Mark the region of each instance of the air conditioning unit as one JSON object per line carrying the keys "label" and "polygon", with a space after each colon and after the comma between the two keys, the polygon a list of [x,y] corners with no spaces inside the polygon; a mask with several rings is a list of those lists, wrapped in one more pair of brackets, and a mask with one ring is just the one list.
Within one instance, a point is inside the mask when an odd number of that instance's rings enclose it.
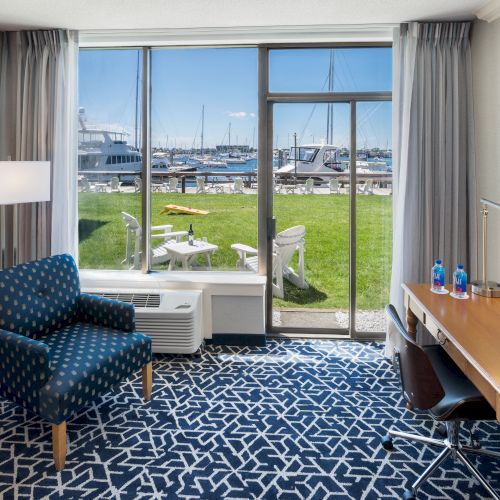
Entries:
{"label": "air conditioning unit", "polygon": [[176,353],[191,354],[196,352],[200,347],[203,341],[202,326],[202,295],[201,291],[148,290],[144,289],[132,290],[91,289],[84,292],[86,293],[134,304],[136,316],[136,330],[149,336],[152,340],[152,347],[154,353]]}

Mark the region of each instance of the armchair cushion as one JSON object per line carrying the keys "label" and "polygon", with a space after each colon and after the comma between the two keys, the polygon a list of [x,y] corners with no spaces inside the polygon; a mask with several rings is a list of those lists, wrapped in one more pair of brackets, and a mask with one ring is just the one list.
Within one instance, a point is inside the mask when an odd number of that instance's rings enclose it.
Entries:
{"label": "armchair cushion", "polygon": [[39,415],[51,422],[59,424],[83,406],[87,405],[121,381],[131,375],[151,361],[151,340],[145,335],[138,333],[129,333],[89,323],[78,322],[67,326],[62,330],[45,335],[41,339],[49,348],[53,373],[46,385],[40,390]]}
{"label": "armchair cushion", "polygon": [[46,344],[12,332],[0,330],[0,396],[6,397],[28,408],[33,409],[37,407],[39,389],[46,384],[52,374],[50,359],[50,349]]}
{"label": "armchair cushion", "polygon": [[0,328],[32,338],[42,335],[54,330],[62,328],[73,321],[77,305],[77,298],[80,293],[78,271],[73,258],[69,255],[64,254],[28,263],[0,271]]}
{"label": "armchair cushion", "polygon": [[133,305],[118,301],[82,293],[78,298],[76,315],[78,321],[90,323],[128,332],[133,332],[135,329],[135,310]]}

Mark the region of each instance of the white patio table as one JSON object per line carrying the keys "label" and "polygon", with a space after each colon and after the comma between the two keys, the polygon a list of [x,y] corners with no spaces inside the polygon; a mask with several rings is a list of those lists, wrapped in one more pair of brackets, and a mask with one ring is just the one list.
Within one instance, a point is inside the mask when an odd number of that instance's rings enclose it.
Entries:
{"label": "white patio table", "polygon": [[173,270],[179,260],[184,270],[189,270],[191,262],[199,255],[204,255],[207,266],[210,270],[211,266],[211,261],[210,257],[212,253],[218,250],[218,246],[205,241],[195,240],[193,245],[189,245],[188,241],[178,242],[169,242],[164,244],[164,245],[171,257],[168,270]]}

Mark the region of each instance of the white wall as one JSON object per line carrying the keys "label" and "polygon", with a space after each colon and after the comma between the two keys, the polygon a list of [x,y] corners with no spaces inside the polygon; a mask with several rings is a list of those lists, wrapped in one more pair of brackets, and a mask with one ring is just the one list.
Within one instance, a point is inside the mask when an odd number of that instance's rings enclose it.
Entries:
{"label": "white wall", "polygon": [[[474,114],[476,130],[476,156],[478,191],[478,199],[487,198],[500,203],[500,18],[490,24],[485,21],[475,21],[472,36],[473,91],[474,95]],[[489,222],[488,267],[489,279],[500,281],[500,211],[492,208],[489,212]]]}

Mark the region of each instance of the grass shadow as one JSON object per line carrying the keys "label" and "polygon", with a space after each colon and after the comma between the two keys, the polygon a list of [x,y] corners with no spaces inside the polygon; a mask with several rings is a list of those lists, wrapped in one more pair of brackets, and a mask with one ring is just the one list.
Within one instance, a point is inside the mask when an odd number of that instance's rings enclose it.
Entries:
{"label": "grass shadow", "polygon": [[288,282],[287,280],[284,280],[285,296],[285,301],[300,305],[322,302],[326,300],[329,297],[326,293],[320,290],[309,284],[309,288],[305,289],[301,289]]}
{"label": "grass shadow", "polygon": [[109,223],[108,222],[100,220],[79,219],[79,239],[80,243],[85,240],[91,237],[93,232],[105,225]]}

